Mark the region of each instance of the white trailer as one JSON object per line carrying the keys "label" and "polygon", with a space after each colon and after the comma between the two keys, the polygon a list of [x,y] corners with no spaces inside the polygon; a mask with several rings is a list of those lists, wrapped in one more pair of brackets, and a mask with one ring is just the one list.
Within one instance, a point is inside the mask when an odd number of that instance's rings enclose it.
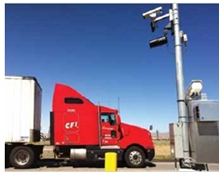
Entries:
{"label": "white trailer", "polygon": [[41,120],[41,106],[42,90],[36,79],[33,77],[6,76],[5,79],[5,115],[7,115],[7,119],[5,119],[5,123],[7,127],[5,134],[5,142],[11,143],[20,142],[35,142],[40,140]]}
{"label": "white trailer", "polygon": [[42,94],[42,90],[35,77],[11,76],[5,76],[5,84],[4,82],[5,90],[4,94],[5,98],[5,115],[8,116],[4,119],[4,123],[7,127],[4,138],[5,138],[5,167],[9,166],[10,164],[15,167],[21,166],[25,168],[31,165],[34,161],[39,159],[38,155],[42,153],[43,146],[32,146],[36,143],[34,142],[39,143],[40,139],[41,123],[41,110]]}

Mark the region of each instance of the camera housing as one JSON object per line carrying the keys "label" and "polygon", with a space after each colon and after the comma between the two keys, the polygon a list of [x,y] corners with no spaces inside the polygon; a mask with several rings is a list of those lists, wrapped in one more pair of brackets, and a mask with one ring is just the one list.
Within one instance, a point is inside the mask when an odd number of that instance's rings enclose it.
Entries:
{"label": "camera housing", "polygon": [[192,80],[190,85],[186,93],[186,95],[190,98],[192,98],[201,94],[202,86],[202,80]]}
{"label": "camera housing", "polygon": [[142,14],[142,15],[144,19],[149,18],[155,19],[157,13],[158,14],[162,13],[162,7],[157,7],[159,8],[156,8],[152,10],[146,12]]}

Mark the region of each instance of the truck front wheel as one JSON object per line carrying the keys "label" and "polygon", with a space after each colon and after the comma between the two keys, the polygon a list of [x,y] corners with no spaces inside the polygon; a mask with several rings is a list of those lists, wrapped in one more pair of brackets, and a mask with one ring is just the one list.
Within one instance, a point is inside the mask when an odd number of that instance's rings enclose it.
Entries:
{"label": "truck front wheel", "polygon": [[136,146],[131,146],[133,147],[128,148],[124,155],[125,161],[128,167],[133,168],[141,168],[145,166],[145,159],[146,159],[144,151],[140,148]]}
{"label": "truck front wheel", "polygon": [[34,153],[32,149],[30,147],[26,146],[20,146],[16,147],[11,151],[9,159],[10,159],[10,162],[13,167],[20,169],[30,168],[34,163]]}

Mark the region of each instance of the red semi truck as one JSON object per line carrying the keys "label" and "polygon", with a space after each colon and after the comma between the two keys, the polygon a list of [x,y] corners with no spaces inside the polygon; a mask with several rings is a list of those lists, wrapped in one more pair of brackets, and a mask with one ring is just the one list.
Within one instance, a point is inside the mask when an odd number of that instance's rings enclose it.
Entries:
{"label": "red semi truck", "polygon": [[84,160],[89,161],[96,161],[104,158],[106,152],[117,152],[117,160],[125,162],[128,167],[135,168],[139,168],[145,165],[146,160],[151,161],[154,157],[155,153],[153,141],[149,130],[128,124],[122,122],[118,110],[107,107],[94,104],[76,90],[66,85],[57,83],[55,85],[52,103],[52,110],[50,113],[50,140],[48,144],[40,141],[41,108],[42,90],[35,77],[11,76],[6,76],[5,81],[7,101],[6,102],[6,114],[10,117],[7,119],[9,127],[6,133],[5,140],[5,162],[16,168],[22,169],[32,167],[38,161],[45,158],[58,159],[66,159],[72,161]]}

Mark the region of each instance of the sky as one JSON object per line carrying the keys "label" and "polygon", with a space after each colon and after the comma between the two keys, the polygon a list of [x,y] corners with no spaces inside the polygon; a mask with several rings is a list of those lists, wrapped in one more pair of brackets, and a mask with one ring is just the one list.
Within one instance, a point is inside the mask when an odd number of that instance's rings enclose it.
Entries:
{"label": "sky", "polygon": [[[158,22],[158,27],[155,32],[151,32],[150,25],[150,19],[142,19],[142,13],[160,6],[164,9],[162,15],[169,12],[172,4],[62,4],[46,4],[42,5],[38,4],[21,5],[5,4],[5,75],[35,76],[42,87],[42,127],[45,132],[49,126],[49,113],[52,109],[52,97],[55,83],[60,83],[68,85],[76,89],[94,103],[114,108],[120,108],[120,114],[123,122],[132,124],[147,128],[152,124],[154,131],[167,132],[169,129],[169,123],[176,123],[178,119],[175,64],[174,45],[174,39],[169,30],[168,35],[168,44],[150,50],[149,41],[163,35],[163,29],[169,23],[168,19]],[[179,4],[179,12],[180,28],[188,37],[187,48],[182,44],[182,52],[184,79],[184,86],[186,91],[192,79],[199,79],[203,81],[203,93],[207,93],[209,99],[219,100],[219,4]]]}

